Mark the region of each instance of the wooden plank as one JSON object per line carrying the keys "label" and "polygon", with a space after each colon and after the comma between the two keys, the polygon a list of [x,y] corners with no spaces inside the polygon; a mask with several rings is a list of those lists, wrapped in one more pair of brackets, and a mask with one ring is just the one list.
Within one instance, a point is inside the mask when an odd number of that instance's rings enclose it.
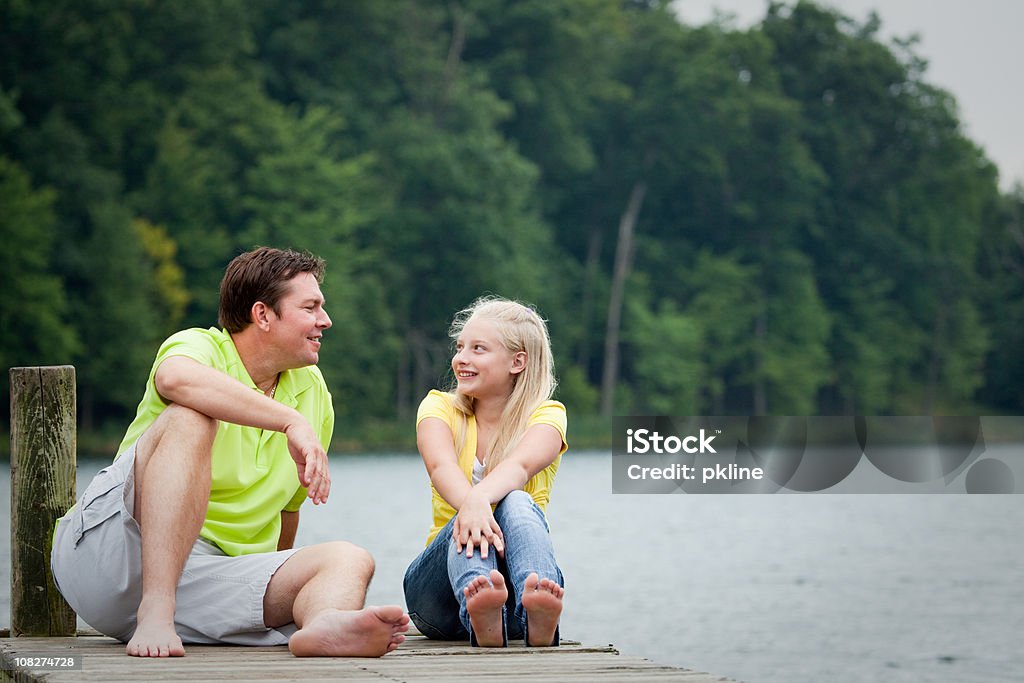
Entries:
{"label": "wooden plank", "polygon": [[639,657],[621,655],[612,647],[567,643],[557,648],[529,648],[521,645],[502,649],[471,648],[466,642],[431,641],[421,636],[410,637],[399,649],[379,659],[351,658],[294,658],[285,647],[265,648],[187,645],[187,657],[157,660],[133,658],[124,655],[124,645],[102,635],[73,638],[21,638],[0,640],[0,657],[8,664],[15,657],[28,655],[65,656],[72,653],[82,657],[82,669],[69,671],[15,671],[8,680],[30,683],[81,683],[95,681],[179,681],[221,683],[228,681],[363,681],[399,680],[411,683],[480,680],[583,683],[593,681],[681,681],[685,683],[715,683],[730,680],[719,676],[661,665]]}
{"label": "wooden plank", "polygon": [[11,622],[13,635],[74,635],[77,617],[54,586],[49,564],[53,528],[56,521],[75,501],[76,406],[75,370],[71,365],[49,367],[11,368],[9,373],[11,392]]}

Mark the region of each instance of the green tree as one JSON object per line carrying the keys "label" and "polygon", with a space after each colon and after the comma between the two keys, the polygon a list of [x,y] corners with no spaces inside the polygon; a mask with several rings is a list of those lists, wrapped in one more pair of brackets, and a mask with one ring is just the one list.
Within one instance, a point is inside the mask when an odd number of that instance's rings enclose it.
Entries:
{"label": "green tree", "polygon": [[266,38],[260,42],[270,61],[269,90],[284,102],[300,102],[341,112],[348,125],[343,145],[357,154],[371,154],[380,188],[388,194],[389,206],[359,238],[360,252],[373,256],[375,281],[383,285],[381,295],[374,300],[386,317],[385,329],[395,331],[395,355],[378,354],[380,371],[394,378],[394,404],[400,414],[409,415],[424,390],[445,380],[450,344],[445,333],[452,314],[486,291],[531,300],[547,310],[560,290],[560,271],[550,266],[555,260],[549,228],[542,220],[537,199],[538,171],[501,132],[513,110],[491,90],[486,66],[476,61],[477,50],[484,50],[483,3],[406,2],[386,8],[373,3],[278,4],[264,16]]}
{"label": "green tree", "polygon": [[152,285],[159,303],[158,314],[166,329],[177,329],[183,320],[190,296],[184,285],[185,278],[184,271],[176,260],[178,245],[167,235],[166,230],[143,219],[134,219],[133,226],[148,261],[153,264]]}
{"label": "green tree", "polygon": [[990,331],[991,340],[984,366],[985,383],[977,396],[985,407],[998,413],[1018,415],[1024,406],[1024,358],[1019,350],[1024,347],[1024,272],[1024,186],[1018,183],[1001,201],[998,211],[985,222],[979,268],[980,274],[978,285],[980,291],[982,322]]}
{"label": "green tree", "polygon": [[632,373],[635,379],[635,386],[642,388],[641,392],[635,392],[636,400],[631,412],[639,414],[672,415],[700,415],[702,407],[701,394],[707,383],[706,370],[702,362],[705,344],[701,325],[698,321],[678,311],[673,301],[663,301],[655,312],[637,303],[634,298],[630,303],[628,313]]}
{"label": "green tree", "polygon": [[[742,306],[746,337],[736,340],[746,352],[737,355],[728,375],[709,374],[706,381],[732,386],[728,401],[734,410],[765,412],[808,410],[814,407],[818,386],[827,379],[828,357],[822,333],[829,323],[808,264],[799,258],[802,239],[814,221],[816,197],[825,178],[798,134],[800,109],[782,90],[771,60],[771,44],[756,31],[738,32],[716,24],[695,30],[679,25],[664,6],[635,13],[620,73],[632,97],[608,118],[612,142],[603,150],[600,183],[609,183],[605,194],[625,202],[616,209],[608,205],[603,224],[618,225],[610,288],[603,370],[604,413],[611,412],[611,393],[616,383],[616,314],[631,272],[646,274],[654,301],[675,301],[678,310],[689,312],[689,299],[702,291],[686,277],[696,249],[735,256],[756,279],[752,284],[757,307]],[[786,353],[799,355],[811,362],[793,377],[784,379]],[[701,387],[717,408],[726,409],[724,387]]]}
{"label": "green tree", "polygon": [[701,325],[703,341],[701,360],[706,372],[702,390],[701,411],[716,415],[728,414],[727,403],[727,389],[743,383],[737,378],[749,373],[756,351],[754,330],[762,304],[759,284],[760,270],[755,266],[742,263],[738,254],[715,255],[706,248],[699,251],[688,269],[682,286],[687,297],[685,313]]}
{"label": "green tree", "polygon": [[929,412],[962,406],[981,381],[980,368],[987,341],[973,296],[979,229],[996,198],[994,168],[962,134],[952,96],[924,82],[924,63],[912,53],[912,41],[886,46],[876,38],[881,22],[873,15],[863,25],[807,1],[791,6],[772,4],[762,28],[774,46],[775,61],[785,92],[802,105],[801,136],[830,181],[817,206],[817,219],[803,250],[814,260],[816,280],[835,321],[830,347],[836,366],[833,390],[839,410],[862,412]]}
{"label": "green tree", "polygon": [[[334,323],[321,359],[344,419],[410,414],[423,390],[445,381],[450,351],[445,331],[452,313],[486,291],[532,301],[550,321],[565,396],[578,408],[593,408],[599,382],[604,406],[670,412],[915,412],[971,410],[975,401],[1010,411],[1021,404],[1019,235],[1020,193],[999,197],[994,168],[963,134],[953,97],[929,84],[912,41],[880,42],[878,17],[857,22],[810,2],[772,3],[761,26],[739,31],[725,19],[696,29],[679,23],[668,0],[458,0],[209,2],[199,6],[131,0],[0,0],[0,149],[4,234],[18,247],[6,269],[1,352],[12,361],[60,352],[78,364],[84,420],[121,419],[133,406],[156,345],[174,327],[215,323],[219,278],[228,259],[258,243],[305,248],[328,258],[325,291]],[[123,333],[134,339],[115,353],[109,339]],[[46,330],[46,348],[23,328]],[[8,304],[51,301],[38,311]]]}
{"label": "green tree", "polygon": [[52,190],[32,188],[28,175],[12,160],[0,154],[0,232],[4,245],[0,275],[0,366],[70,364],[78,347],[77,338],[67,319],[68,312],[64,283],[52,270],[52,256],[56,243],[56,221],[53,206],[55,196]]}
{"label": "green tree", "polygon": [[378,180],[372,154],[349,157],[335,146],[343,126],[337,115],[321,107],[311,107],[297,117],[282,109],[278,126],[254,166],[244,173],[241,206],[245,212],[244,227],[237,240],[239,249],[255,244],[286,245],[316,253],[327,260],[328,268],[323,289],[334,328],[326,336],[320,364],[330,384],[339,417],[391,414],[395,402],[391,385],[380,378],[392,378],[399,344],[392,315],[387,306],[387,286],[375,266],[383,259],[373,241],[375,226],[390,205],[387,191]]}
{"label": "green tree", "polygon": [[[153,233],[141,230],[129,194],[142,183],[156,146],[154,137],[184,75],[225,58],[236,46],[239,3],[224,1],[193,11],[166,4],[153,8],[133,0],[70,3],[45,0],[39,3],[0,2],[0,81],[19,94],[17,110],[23,124],[16,134],[3,137],[3,149],[22,164],[35,183],[54,188],[57,238],[51,268],[66,284],[68,313],[81,344],[73,362],[78,366],[80,411],[86,427],[111,415],[122,415],[134,407],[152,355],[170,320],[159,315],[175,309],[173,281],[153,282],[157,269],[166,276],[173,259]],[[112,340],[130,334],[131,344],[115,344]]]}

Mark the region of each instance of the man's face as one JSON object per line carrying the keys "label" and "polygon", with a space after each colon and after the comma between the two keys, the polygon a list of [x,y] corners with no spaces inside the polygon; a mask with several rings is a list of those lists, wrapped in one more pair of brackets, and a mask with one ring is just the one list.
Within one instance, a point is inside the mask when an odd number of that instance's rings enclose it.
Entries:
{"label": "man's face", "polygon": [[333,324],[324,307],[324,298],[316,279],[311,273],[300,273],[288,282],[288,292],[278,301],[278,312],[268,311],[272,324],[272,343],[279,355],[282,367],[290,369],[313,365],[318,362],[322,333]]}

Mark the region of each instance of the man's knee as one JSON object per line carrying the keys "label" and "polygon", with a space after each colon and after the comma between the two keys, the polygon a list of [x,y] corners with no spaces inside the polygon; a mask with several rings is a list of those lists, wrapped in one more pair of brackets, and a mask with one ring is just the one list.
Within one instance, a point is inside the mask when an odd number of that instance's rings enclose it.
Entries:
{"label": "man's knee", "polygon": [[343,569],[348,573],[364,576],[368,580],[373,576],[375,569],[375,562],[370,552],[359,546],[346,541],[335,541],[321,544],[319,548],[322,556],[321,565],[322,569]]}
{"label": "man's knee", "polygon": [[155,420],[139,439],[136,448],[136,472],[138,476],[147,466],[150,456],[161,447],[170,447],[176,459],[183,459],[188,457],[208,459],[216,435],[218,424],[217,420],[190,408],[176,404],[170,404]]}
{"label": "man's knee", "polygon": [[171,430],[176,433],[186,434],[201,438],[212,440],[215,435],[218,424],[216,420],[191,408],[178,404],[171,404],[158,417],[153,426],[158,426],[163,431]]}

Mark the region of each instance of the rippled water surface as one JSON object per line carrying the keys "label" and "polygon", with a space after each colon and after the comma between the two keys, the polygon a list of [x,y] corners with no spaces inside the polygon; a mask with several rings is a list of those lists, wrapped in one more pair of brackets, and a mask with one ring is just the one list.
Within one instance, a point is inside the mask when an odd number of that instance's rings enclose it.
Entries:
{"label": "rippled water surface", "polygon": [[[555,546],[567,583],[567,607],[562,626],[563,637],[594,644],[614,643],[620,650],[662,663],[703,670],[753,683],[841,681],[1019,681],[1024,665],[1019,639],[1024,630],[1024,546],[1024,495],[998,496],[936,495],[612,495],[610,455],[599,453],[570,453],[562,463],[549,512]],[[378,571],[367,598],[370,603],[402,603],[401,579],[406,565],[420,551],[431,519],[426,475],[417,455],[332,457],[333,492],[328,505],[304,508],[299,544],[344,538],[372,550]],[[3,538],[0,581],[9,586],[9,538]],[[95,461],[79,465],[79,491],[101,465]],[[0,624],[9,623],[9,596],[5,590],[0,599]],[[0,491],[9,501],[9,478],[4,470]]]}

